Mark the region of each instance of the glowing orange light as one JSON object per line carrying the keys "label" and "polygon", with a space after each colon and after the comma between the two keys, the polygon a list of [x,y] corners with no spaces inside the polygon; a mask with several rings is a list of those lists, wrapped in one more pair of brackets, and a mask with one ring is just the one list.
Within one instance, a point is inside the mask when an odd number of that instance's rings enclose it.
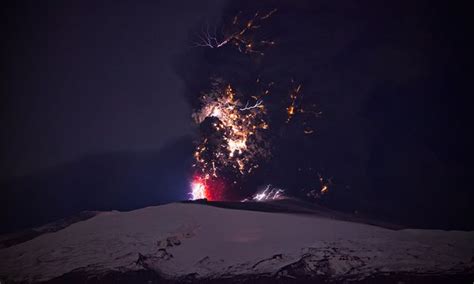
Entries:
{"label": "glowing orange light", "polygon": [[294,115],[296,111],[296,101],[298,97],[299,93],[301,89],[301,84],[300,84],[295,88],[294,88],[290,94],[290,104],[287,108],[287,123],[290,122],[291,119]]}
{"label": "glowing orange light", "polygon": [[321,188],[321,193],[324,194],[328,192],[328,186],[327,185],[323,185],[322,190]]}

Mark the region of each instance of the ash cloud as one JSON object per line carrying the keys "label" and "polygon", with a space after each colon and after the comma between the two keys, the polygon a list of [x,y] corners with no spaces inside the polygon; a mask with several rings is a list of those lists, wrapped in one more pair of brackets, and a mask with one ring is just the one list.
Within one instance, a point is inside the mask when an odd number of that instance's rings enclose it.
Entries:
{"label": "ash cloud", "polygon": [[[238,52],[232,46],[216,49],[192,47],[179,57],[177,69],[186,86],[185,96],[194,108],[199,108],[199,93],[208,87],[211,77],[218,76],[245,92],[254,93],[256,77],[265,82],[275,82],[271,95],[266,102],[270,115],[269,122],[273,146],[273,158],[253,186],[258,187],[263,182],[275,184],[297,196],[321,186],[318,173],[331,181],[331,188],[324,202],[339,209],[376,214],[401,222],[420,223],[426,221],[423,226],[473,226],[455,218],[457,208],[468,211],[466,198],[472,195],[465,188],[467,159],[459,157],[455,145],[465,149],[467,133],[463,127],[458,132],[449,125],[463,118],[465,107],[458,114],[452,100],[465,101],[463,88],[473,89],[466,83],[466,76],[460,69],[455,75],[449,71],[454,65],[467,66],[462,61],[467,49],[459,41],[465,34],[464,19],[454,8],[440,6],[427,1],[412,3],[377,3],[362,1],[347,1],[342,5],[329,1],[258,1],[241,1],[229,3],[220,19],[213,19],[218,27],[226,25],[238,13],[250,15],[256,11],[278,10],[267,23],[256,31],[255,37],[275,40],[275,46],[268,48],[263,56],[251,56]],[[305,105],[315,105],[322,113],[320,118],[309,121],[298,115],[287,125],[282,124],[292,82],[302,83],[301,102]],[[310,136],[303,132],[308,123],[314,131]],[[190,35],[190,41],[200,32],[198,26]],[[445,192],[453,183],[459,190]],[[451,98],[453,91],[457,91],[456,98]],[[275,129],[271,125],[284,125]]]}

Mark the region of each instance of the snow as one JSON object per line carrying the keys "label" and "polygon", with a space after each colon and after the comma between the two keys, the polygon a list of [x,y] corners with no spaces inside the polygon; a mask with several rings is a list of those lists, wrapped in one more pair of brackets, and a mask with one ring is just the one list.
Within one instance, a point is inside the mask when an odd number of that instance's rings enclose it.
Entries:
{"label": "snow", "polygon": [[59,231],[45,234],[23,243],[0,250],[0,277],[18,281],[41,281],[48,280],[78,269],[91,274],[97,274],[118,271],[122,272],[151,269],[168,278],[176,279],[188,275],[200,278],[217,278],[241,275],[268,275],[289,277],[302,269],[307,276],[322,275],[333,278],[360,279],[375,273],[403,272],[412,273],[451,273],[473,271],[474,241],[474,232],[405,229],[401,230],[392,230],[375,226],[308,215],[272,213],[226,209],[197,204],[172,203],[167,205],[146,208],[128,212],[105,212],[87,220],[75,223]]}

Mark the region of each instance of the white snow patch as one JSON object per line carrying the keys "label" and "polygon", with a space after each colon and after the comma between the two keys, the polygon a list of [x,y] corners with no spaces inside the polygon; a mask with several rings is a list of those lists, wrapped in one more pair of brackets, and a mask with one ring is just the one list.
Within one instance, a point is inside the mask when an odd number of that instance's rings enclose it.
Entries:
{"label": "white snow patch", "polygon": [[209,206],[176,203],[126,212],[112,212],[102,213],[88,220],[76,223],[57,232],[45,234],[26,242],[0,250],[0,276],[19,281],[40,281],[55,278],[80,267],[89,273],[101,273],[114,270],[129,271],[144,269],[152,269],[169,278],[177,278],[190,274],[205,278],[228,277],[238,275],[258,274],[287,275],[293,273],[289,267],[302,266],[307,274],[334,277],[361,277],[377,272],[405,272],[422,273],[473,270],[474,232],[427,230],[402,230],[396,231],[364,224],[341,221],[312,216],[223,209]]}

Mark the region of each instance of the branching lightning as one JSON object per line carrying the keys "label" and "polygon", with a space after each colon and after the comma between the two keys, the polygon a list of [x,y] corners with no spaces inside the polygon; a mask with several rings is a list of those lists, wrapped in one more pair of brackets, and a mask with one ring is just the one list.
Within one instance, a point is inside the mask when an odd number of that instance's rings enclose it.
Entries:
{"label": "branching lightning", "polygon": [[240,108],[240,111],[244,111],[249,110],[256,108],[263,107],[262,102],[263,104],[263,100],[257,100],[255,104],[253,105],[249,105],[249,104],[248,100],[245,106],[246,107]]}
{"label": "branching lightning", "polygon": [[254,201],[260,202],[261,201],[278,200],[286,198],[284,195],[284,190],[279,188],[275,188],[268,184],[264,190],[257,193],[253,196],[251,200]]}
{"label": "branching lightning", "polygon": [[240,19],[240,12],[234,17],[228,32],[226,32],[221,36],[217,35],[216,29],[210,31],[208,24],[206,27],[198,37],[198,41],[194,43],[196,47],[220,48],[228,44],[235,46],[241,52],[247,54],[255,53],[256,54],[263,55],[264,53],[260,50],[262,47],[274,45],[276,42],[267,40],[254,41],[252,34],[253,31],[260,28],[263,22],[272,16],[278,9],[274,9],[261,16],[260,12],[256,12],[251,19],[244,21]]}
{"label": "branching lightning", "polygon": [[191,193],[190,193],[192,201],[193,200],[202,199],[206,198],[207,194],[206,193],[206,187],[204,183],[200,180],[199,180],[196,179],[191,182]]}
{"label": "branching lightning", "polygon": [[288,198],[284,195],[285,193],[286,192],[282,189],[271,186],[273,185],[268,184],[264,189],[260,191],[255,194],[250,198],[245,198],[247,199],[242,200],[242,202],[250,202],[248,201],[257,202],[263,202],[268,201],[285,199]]}

